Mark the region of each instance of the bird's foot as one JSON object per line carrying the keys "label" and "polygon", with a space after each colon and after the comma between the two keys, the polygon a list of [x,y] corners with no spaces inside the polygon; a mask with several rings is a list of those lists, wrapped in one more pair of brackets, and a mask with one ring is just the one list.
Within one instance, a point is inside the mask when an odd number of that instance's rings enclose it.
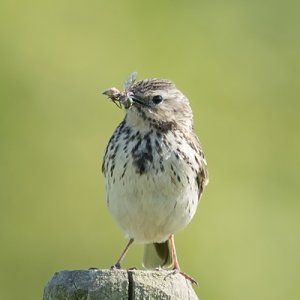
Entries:
{"label": "bird's foot", "polygon": [[187,279],[193,284],[197,285],[198,287],[198,282],[192,277],[186,273],[181,271],[180,269],[176,268],[173,269],[173,274],[178,274],[178,273],[180,274]]}
{"label": "bird's foot", "polygon": [[[121,269],[121,267],[120,263],[116,263],[116,264],[110,267],[110,270],[114,270],[119,269],[117,270]],[[125,270],[129,271],[133,271],[138,269],[135,267],[131,267]]]}
{"label": "bird's foot", "polygon": [[120,269],[121,269],[121,265],[118,261],[116,264],[110,267],[111,270]]}

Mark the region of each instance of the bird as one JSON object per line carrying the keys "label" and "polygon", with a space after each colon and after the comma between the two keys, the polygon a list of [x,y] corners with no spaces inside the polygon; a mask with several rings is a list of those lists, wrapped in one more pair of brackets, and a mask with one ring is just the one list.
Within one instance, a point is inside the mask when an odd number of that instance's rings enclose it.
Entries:
{"label": "bird", "polygon": [[122,93],[114,87],[102,92],[120,107],[124,105],[125,111],[124,118],[112,135],[107,145],[102,164],[102,170],[105,180],[106,197],[108,209],[116,221],[127,235],[129,242],[112,268],[121,268],[121,264],[129,248],[134,242],[144,244],[143,266],[147,269],[171,268],[174,272],[178,272],[193,283],[197,283],[191,276],[181,270],[176,253],[174,234],[188,225],[194,216],[204,188],[208,183],[208,169],[202,146],[194,130],[193,119],[193,113],[188,99],[175,85],[170,79],[149,78],[137,81],[137,73],[132,73],[125,83],[125,89]]}

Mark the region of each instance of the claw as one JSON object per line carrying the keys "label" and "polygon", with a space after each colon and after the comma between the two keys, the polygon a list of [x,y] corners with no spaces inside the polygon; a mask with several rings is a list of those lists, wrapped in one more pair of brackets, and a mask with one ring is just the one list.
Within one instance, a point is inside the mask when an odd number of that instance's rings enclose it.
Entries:
{"label": "claw", "polygon": [[193,284],[197,285],[198,287],[198,282],[192,277],[186,273],[181,271],[180,269],[175,268],[173,269],[174,273],[172,274],[178,274],[178,273],[180,274],[187,279]]}
{"label": "claw", "polygon": [[116,263],[116,264],[110,267],[111,270],[120,269],[121,269],[121,267],[120,263]]}

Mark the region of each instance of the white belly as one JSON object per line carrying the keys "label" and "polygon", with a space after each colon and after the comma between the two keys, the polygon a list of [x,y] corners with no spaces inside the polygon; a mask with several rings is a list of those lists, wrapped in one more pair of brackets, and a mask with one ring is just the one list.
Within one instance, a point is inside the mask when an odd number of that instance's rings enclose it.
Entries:
{"label": "white belly", "polygon": [[[133,165],[133,159],[131,155],[131,151],[134,145],[129,143],[127,154],[123,151],[119,151],[115,158],[115,165],[112,176],[110,171],[111,164],[107,164],[106,185],[108,206],[110,211],[116,220],[130,238],[132,238],[137,242],[147,243],[154,242],[162,242],[168,239],[170,235],[181,229],[189,223],[194,215],[198,204],[198,188],[195,170],[180,157],[171,152],[163,144],[163,161],[158,163],[162,155],[153,151],[153,161],[148,171],[139,175]],[[185,154],[189,158],[190,162],[194,163],[194,153],[187,144]],[[124,174],[124,164],[126,164],[126,170]],[[163,164],[163,170],[159,167]]]}

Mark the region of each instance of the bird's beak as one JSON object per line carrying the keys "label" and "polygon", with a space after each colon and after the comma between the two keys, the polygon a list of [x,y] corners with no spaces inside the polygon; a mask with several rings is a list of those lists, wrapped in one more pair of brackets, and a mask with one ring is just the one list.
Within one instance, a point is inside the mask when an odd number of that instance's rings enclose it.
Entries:
{"label": "bird's beak", "polygon": [[135,96],[136,95],[133,95],[130,97],[134,104],[135,103],[136,103],[140,105],[140,106],[144,106],[149,107],[149,105]]}

